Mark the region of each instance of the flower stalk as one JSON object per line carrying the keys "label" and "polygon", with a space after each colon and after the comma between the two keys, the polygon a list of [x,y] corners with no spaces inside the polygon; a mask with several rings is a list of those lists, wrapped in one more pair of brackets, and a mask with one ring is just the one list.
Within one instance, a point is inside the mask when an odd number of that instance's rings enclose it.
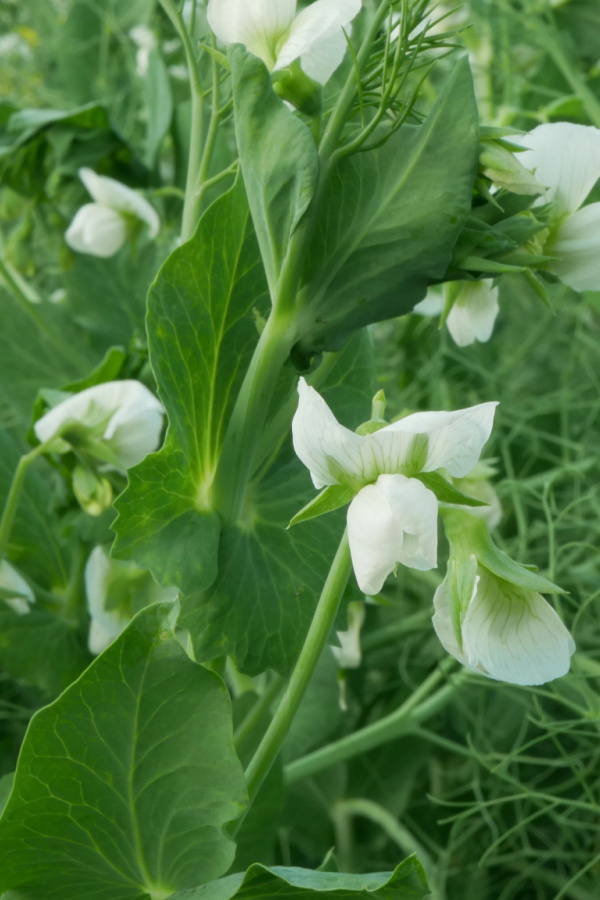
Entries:
{"label": "flower stalk", "polygon": [[246,779],[250,803],[252,803],[278,754],[291,726],[330,634],[332,626],[351,571],[351,564],[347,535],[344,533],[326,580],[305,642],[287,687],[272,721],[246,771]]}

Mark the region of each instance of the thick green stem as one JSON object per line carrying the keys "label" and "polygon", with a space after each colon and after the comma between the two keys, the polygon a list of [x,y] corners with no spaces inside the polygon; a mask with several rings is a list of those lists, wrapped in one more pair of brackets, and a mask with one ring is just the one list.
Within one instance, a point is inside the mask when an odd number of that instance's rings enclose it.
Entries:
{"label": "thick green stem", "polygon": [[279,752],[299,707],[331,631],[339,605],[351,571],[351,562],[347,535],[344,534],[322,591],[317,608],[303,647],[287,687],[271,723],[246,771],[246,778],[250,802],[252,803]]}
{"label": "thick green stem", "polygon": [[194,233],[198,221],[199,207],[198,193],[197,189],[199,172],[202,165],[203,153],[203,116],[204,112],[203,91],[196,55],[192,40],[179,11],[173,0],[160,0],[161,5],[181,38],[185,51],[191,86],[191,125],[190,150],[182,224],[182,241],[188,241]]}
{"label": "thick green stem", "polygon": [[255,457],[260,442],[270,403],[277,380],[296,340],[295,324],[291,315],[282,315],[274,308],[265,326],[233,409],[222,451],[213,490],[214,504],[226,521],[236,521],[242,516],[246,488],[252,472]]}
{"label": "thick green stem", "polygon": [[15,471],[0,521],[0,560],[3,558],[13,525],[26,475],[30,465],[36,458],[48,449],[48,444],[41,444],[29,453],[21,457]]}
{"label": "thick green stem", "polygon": [[[279,373],[298,338],[296,300],[306,254],[317,220],[322,201],[332,170],[332,160],[349,113],[357,89],[356,68],[349,76],[332,113],[319,148],[320,171],[318,184],[309,209],[293,234],[282,268],[273,303],[273,310],[255,352],[236,403],[225,437],[213,492],[217,508],[226,520],[235,521],[242,512],[247,485],[255,466],[255,460],[262,438],[269,405],[275,389]],[[368,61],[374,39],[389,8],[390,0],[383,0],[357,56],[357,65],[359,74]]]}
{"label": "thick green stem", "polygon": [[447,704],[455,694],[458,687],[466,678],[466,672],[459,673],[451,682],[431,697],[433,690],[441,683],[456,664],[450,657],[442,661],[436,669],[405,702],[399,709],[374,723],[289,764],[285,769],[286,783],[291,784],[314,775],[332,766],[362,754],[409,732],[416,725],[430,717]]}

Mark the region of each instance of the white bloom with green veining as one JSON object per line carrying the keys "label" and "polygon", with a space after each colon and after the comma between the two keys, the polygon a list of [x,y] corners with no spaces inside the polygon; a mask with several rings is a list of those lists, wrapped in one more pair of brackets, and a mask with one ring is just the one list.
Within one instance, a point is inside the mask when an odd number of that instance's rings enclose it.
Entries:
{"label": "white bloom with green veining", "polygon": [[519,685],[540,685],[565,675],[570,669],[570,658],[575,650],[575,644],[569,632],[555,611],[541,594],[521,587],[499,578],[480,565],[476,571],[470,600],[457,628],[453,622],[449,582],[447,578],[437,590],[434,599],[433,626],[444,648],[464,665],[491,678]]}
{"label": "white bloom with green veining", "polygon": [[426,412],[414,414],[366,435],[357,434],[341,425],[321,396],[300,378],[299,389],[300,400],[292,425],[295,452],[309,470],[316,489],[338,484],[350,488],[355,494],[348,510],[348,535],[353,565],[359,586],[366,595],[378,594],[386,578],[400,563],[409,567],[424,570],[437,566],[437,497],[415,475],[444,469],[453,477],[464,477],[473,469],[491,432],[496,404],[492,402],[453,412]]}
{"label": "white bloom with green veining", "polygon": [[361,0],[317,0],[298,13],[296,0],[210,0],[207,10],[208,21],[214,33],[224,44],[241,43],[252,53],[261,58],[270,71],[282,70],[298,59],[305,74],[324,85],[342,62],[348,45],[343,31],[361,10]]}
{"label": "white bloom with green veining", "polygon": [[94,202],[85,205],[79,209],[65,234],[65,239],[71,248],[77,252],[104,258],[110,257],[116,254],[126,242],[130,233],[141,225],[146,225],[149,236],[153,239],[158,235],[160,228],[160,220],[153,206],[138,193],[117,181],[108,177],[99,175],[89,168],[81,168],[78,173]]}
{"label": "white bloom with green veining", "polygon": [[550,230],[543,248],[545,254],[558,257],[550,267],[552,272],[576,291],[600,290],[600,203],[583,205],[600,177],[600,129],[571,123],[553,123],[539,126],[526,135],[511,140],[527,149],[519,155],[520,161],[535,173],[536,179],[546,186],[547,191],[535,204],[552,204]]}
{"label": "white bloom with green veining", "polygon": [[158,447],[163,426],[164,408],[158,399],[140,382],[133,379],[99,384],[73,395],[57,405],[35,423],[34,432],[41,443],[54,442],[51,447],[53,452],[66,452],[75,447],[90,455],[100,458],[110,466],[125,469],[133,467]]}

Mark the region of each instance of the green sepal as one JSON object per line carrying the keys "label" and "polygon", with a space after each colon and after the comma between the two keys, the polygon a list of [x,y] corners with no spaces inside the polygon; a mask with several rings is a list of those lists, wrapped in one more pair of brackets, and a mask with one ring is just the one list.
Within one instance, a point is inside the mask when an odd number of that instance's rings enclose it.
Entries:
{"label": "green sepal", "polygon": [[483,519],[454,508],[442,508],[441,511],[447,536],[451,546],[451,555],[459,561],[463,561],[473,555],[477,558],[478,565],[483,567],[498,578],[525,589],[547,594],[561,594],[566,592],[562,589],[530,567],[521,564],[512,559],[495,545],[490,536],[487,525]]}
{"label": "green sepal", "polygon": [[489,504],[468,495],[459,490],[436,472],[422,473],[413,476],[424,484],[428,489],[432,491],[440,502],[446,504],[456,504],[471,507],[487,507]]}
{"label": "green sepal", "polygon": [[288,526],[288,529],[295,525],[308,521],[332,511],[336,510],[350,502],[353,498],[355,493],[351,488],[343,485],[330,485],[323,490],[312,500],[301,509],[291,520]]}

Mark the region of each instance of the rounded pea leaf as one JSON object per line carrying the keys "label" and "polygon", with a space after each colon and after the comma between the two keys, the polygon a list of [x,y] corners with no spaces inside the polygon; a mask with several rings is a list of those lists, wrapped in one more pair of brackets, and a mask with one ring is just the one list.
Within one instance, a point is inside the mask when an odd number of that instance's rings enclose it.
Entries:
{"label": "rounded pea leaf", "polygon": [[188,658],[173,634],[174,605],[162,603],[144,609],[121,635],[59,699],[36,714],[30,725],[21,752],[12,791],[0,823],[0,892],[17,888],[32,900],[82,900],[162,900],[175,892],[221,876],[231,864],[236,846],[223,833],[223,824],[239,816],[246,799],[242,767],[233,749],[231,712],[228,694],[220,679]]}
{"label": "rounded pea leaf", "polygon": [[360,900],[364,898],[383,900],[420,900],[430,895],[424,872],[416,857],[412,856],[402,862],[393,873],[378,873],[363,875],[317,871],[288,867],[276,867],[272,869],[256,864],[250,867],[247,872],[229,876],[195,890],[178,893],[170,900],[253,900],[264,900],[269,897],[290,900],[308,900],[322,894],[329,900]]}

